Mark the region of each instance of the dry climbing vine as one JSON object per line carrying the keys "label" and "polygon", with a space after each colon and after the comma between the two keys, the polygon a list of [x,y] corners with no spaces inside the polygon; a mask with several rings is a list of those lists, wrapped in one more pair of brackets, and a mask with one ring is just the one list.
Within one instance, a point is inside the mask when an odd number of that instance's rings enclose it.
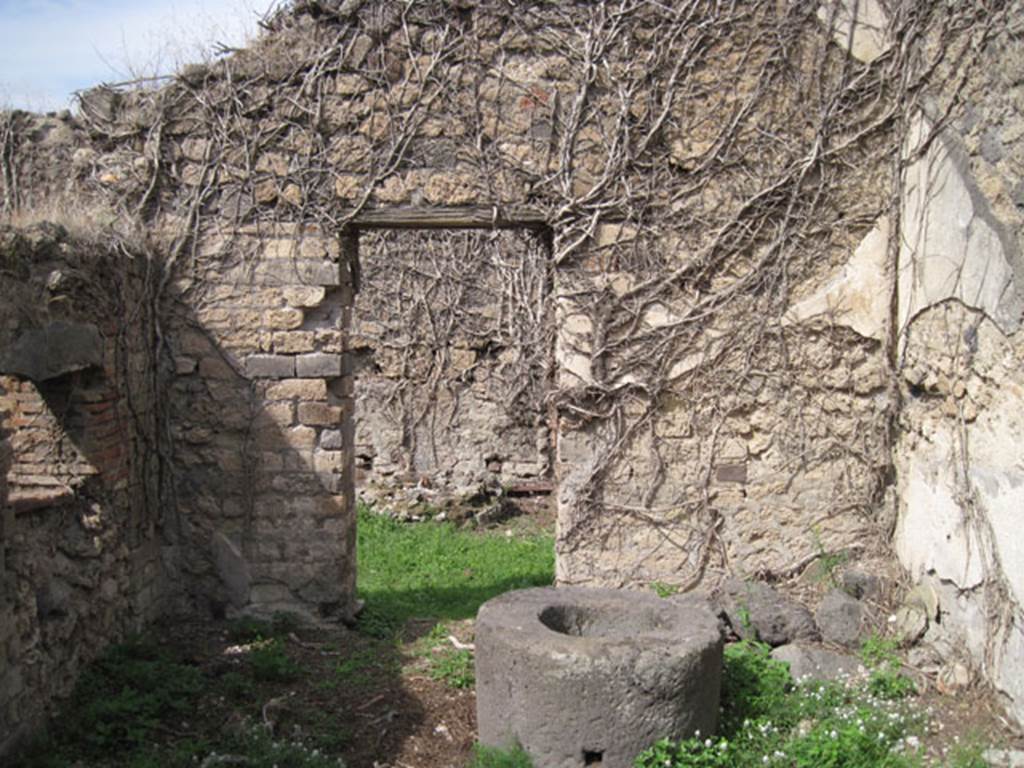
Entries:
{"label": "dry climbing vine", "polygon": [[[296,224],[296,255],[305,232],[340,233],[368,206],[528,205],[544,214],[553,235],[550,252],[532,267],[545,275],[545,292],[514,282],[527,273],[497,269],[508,303],[500,327],[481,328],[520,349],[559,353],[558,378],[531,354],[513,355],[503,369],[512,403],[521,384],[560,414],[562,466],[560,553],[574,577],[641,582],[656,573],[689,587],[711,567],[729,569],[733,558],[776,578],[815,546],[818,529],[844,545],[873,534],[873,517],[891,476],[892,419],[896,408],[892,327],[878,338],[861,337],[833,317],[809,326],[789,323],[786,310],[840,266],[883,213],[897,220],[903,120],[935,93],[942,94],[937,126],[956,104],[964,71],[1007,4],[889,3],[888,48],[868,65],[848,55],[828,27],[839,20],[816,2],[620,0],[616,2],[519,4],[494,0],[476,3],[302,3],[265,21],[271,33],[249,50],[185,71],[165,88],[127,93],[115,114],[83,109],[89,130],[109,144],[107,157],[122,170],[111,179],[95,173],[88,184],[171,234],[162,293],[180,279],[195,278],[184,301],[193,309],[216,301],[202,282],[228,253],[256,261],[256,240]],[[433,352],[427,387],[438,387],[454,333],[474,333],[462,300],[465,259],[442,237],[429,242],[419,274],[397,274],[391,311],[425,320]],[[427,412],[398,390],[393,394],[398,420],[421,425]],[[791,528],[774,551],[753,534],[767,521]],[[424,341],[411,335],[386,342],[407,366]],[[628,564],[603,562],[609,550],[644,552]]]}

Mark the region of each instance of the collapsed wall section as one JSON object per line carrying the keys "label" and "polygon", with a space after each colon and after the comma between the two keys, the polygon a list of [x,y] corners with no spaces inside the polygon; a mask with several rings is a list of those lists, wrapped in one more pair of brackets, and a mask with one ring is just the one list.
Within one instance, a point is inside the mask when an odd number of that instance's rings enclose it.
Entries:
{"label": "collapsed wall section", "polygon": [[93,244],[69,241],[62,230],[43,226],[20,232],[0,231],[0,510],[0,756],[45,721],[54,702],[69,693],[80,669],[109,644],[142,627],[162,612],[161,550],[158,536],[155,372],[153,362],[154,322],[149,300],[155,283],[151,264],[144,258]]}

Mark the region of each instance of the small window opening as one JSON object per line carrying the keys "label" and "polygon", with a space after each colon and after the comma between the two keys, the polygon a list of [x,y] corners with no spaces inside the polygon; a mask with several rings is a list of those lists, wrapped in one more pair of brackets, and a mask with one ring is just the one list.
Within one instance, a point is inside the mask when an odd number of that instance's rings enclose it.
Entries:
{"label": "small window opening", "polygon": [[603,761],[603,751],[584,750],[583,755],[584,766],[598,765],[602,765]]}

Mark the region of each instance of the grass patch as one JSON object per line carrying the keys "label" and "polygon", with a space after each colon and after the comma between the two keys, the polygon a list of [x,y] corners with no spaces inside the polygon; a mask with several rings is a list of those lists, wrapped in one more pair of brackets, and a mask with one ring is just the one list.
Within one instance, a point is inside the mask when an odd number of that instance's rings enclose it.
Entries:
{"label": "grass patch", "polygon": [[461,530],[451,523],[410,524],[397,522],[360,508],[357,531],[360,593],[367,603],[360,623],[364,632],[379,637],[394,637],[409,619],[423,617],[450,620],[472,618],[483,602],[508,590],[552,584],[554,576],[554,540],[546,534],[517,538],[496,534]]}
{"label": "grass patch", "polygon": [[135,639],[110,649],[85,669],[59,721],[59,730],[51,736],[44,735],[27,753],[19,765],[29,768],[46,768],[69,765],[81,757],[101,758],[107,755],[141,753],[166,728],[166,724],[188,716],[204,684],[204,679],[199,670],[176,659],[168,651],[142,639]]}
{"label": "grass patch", "polygon": [[529,756],[522,747],[517,745],[508,749],[489,747],[478,744],[474,746],[472,758],[468,768],[533,768],[533,764]]}
{"label": "grass patch", "polygon": [[441,651],[431,657],[428,669],[428,674],[432,679],[441,681],[451,688],[462,689],[472,687],[475,683],[474,658],[471,652],[466,649],[450,649]]}
{"label": "grass patch", "polygon": [[456,648],[449,644],[449,627],[443,623],[437,623],[431,631],[417,642],[417,653],[425,659],[427,675],[432,679],[444,682],[450,688],[463,689],[472,687],[475,683],[474,654],[469,648]]}
{"label": "grass patch", "polygon": [[880,665],[886,684],[880,686],[874,676],[862,681],[794,683],[789,673],[788,664],[770,658],[768,645],[744,640],[726,648],[722,698],[723,708],[720,733],[713,737],[696,736],[679,742],[661,740],[637,757],[636,768],[749,768],[771,766],[790,768],[913,768],[924,765],[921,740],[928,718],[914,710],[907,696],[911,691],[892,667],[892,649],[873,645],[864,655]]}

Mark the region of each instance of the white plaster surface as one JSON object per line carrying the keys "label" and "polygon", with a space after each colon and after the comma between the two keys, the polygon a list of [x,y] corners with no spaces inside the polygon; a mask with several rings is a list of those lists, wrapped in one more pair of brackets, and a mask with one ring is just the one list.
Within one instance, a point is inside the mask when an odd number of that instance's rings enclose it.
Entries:
{"label": "white plaster surface", "polygon": [[[899,327],[904,330],[921,310],[948,299],[958,299],[968,306],[982,311],[1006,333],[1015,331],[1020,325],[1022,303],[1017,291],[1007,240],[998,231],[999,224],[966,171],[966,164],[948,138],[941,136],[933,141],[923,156],[908,167],[905,177],[899,262]],[[929,127],[925,118],[919,116],[912,124],[907,144],[909,156],[927,139]]]}
{"label": "white plaster surface", "polygon": [[984,573],[978,542],[965,522],[955,489],[953,435],[949,426],[936,426],[927,440],[923,439],[898,458],[902,510],[895,534],[895,548],[901,561],[916,580],[930,572],[955,583],[962,589],[973,588],[982,582]]}
{"label": "white plaster surface", "polygon": [[817,15],[820,22],[830,27],[836,43],[849,51],[852,56],[865,63],[871,63],[889,49],[886,32],[888,21],[887,15],[878,0],[829,0],[821,4]]}
{"label": "white plaster surface", "polygon": [[783,319],[786,324],[818,319],[849,327],[861,336],[883,341],[891,291],[891,277],[887,268],[887,255],[890,227],[889,219],[882,216],[858,246],[849,262],[830,278],[819,290],[791,307]]}

